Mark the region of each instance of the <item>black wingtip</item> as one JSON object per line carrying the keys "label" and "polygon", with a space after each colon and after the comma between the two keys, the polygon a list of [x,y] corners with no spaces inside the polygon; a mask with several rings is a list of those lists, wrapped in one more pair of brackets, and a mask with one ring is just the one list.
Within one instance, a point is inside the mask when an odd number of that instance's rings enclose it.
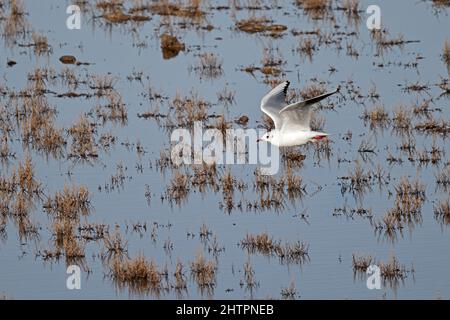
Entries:
{"label": "black wingtip", "polygon": [[287,94],[287,90],[290,84],[290,81],[287,80],[285,85],[283,89],[283,91],[286,95]]}

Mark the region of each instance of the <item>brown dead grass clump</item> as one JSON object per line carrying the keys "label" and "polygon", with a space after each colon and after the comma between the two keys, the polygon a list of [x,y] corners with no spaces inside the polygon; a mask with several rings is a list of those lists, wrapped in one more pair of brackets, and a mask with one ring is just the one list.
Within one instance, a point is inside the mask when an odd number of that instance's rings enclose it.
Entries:
{"label": "brown dead grass clump", "polygon": [[95,4],[96,8],[103,10],[114,10],[119,9],[123,7],[124,0],[97,0]]}
{"label": "brown dead grass clump", "polygon": [[162,34],[160,39],[161,41],[161,47],[164,60],[165,59],[170,59],[178,55],[180,51],[184,51],[185,49],[185,44],[180,42],[177,38],[177,37],[164,33],[166,34]]}
{"label": "brown dead grass clump", "polygon": [[190,187],[189,189],[190,181],[189,177],[187,174],[176,171],[174,173],[170,184],[166,191],[166,196],[170,202],[175,201],[176,204],[181,204],[182,201],[186,199],[189,193]]}
{"label": "brown dead grass clump", "polygon": [[122,23],[127,22],[131,20],[131,15],[125,14],[123,11],[119,10],[115,10],[115,11],[103,14],[103,18],[106,20],[111,23]]}
{"label": "brown dead grass clump", "polygon": [[90,77],[88,85],[90,89],[94,90],[96,91],[94,95],[98,97],[102,97],[106,95],[112,94],[117,78],[109,74],[105,75],[94,75]]}
{"label": "brown dead grass clump", "polygon": [[194,70],[198,73],[200,77],[203,77],[207,79],[215,79],[223,75],[222,63],[224,62],[220,59],[218,55],[213,53],[203,53],[198,56],[198,60],[195,66],[194,65]]}
{"label": "brown dead grass clump", "polygon": [[45,250],[39,254],[44,260],[53,259],[58,259],[64,254],[67,264],[74,264],[72,263],[82,264],[85,268],[85,239],[78,236],[76,231],[79,230],[79,226],[80,214],[87,215],[86,210],[88,210],[89,202],[86,188],[81,188],[79,192],[74,190],[78,189],[74,186],[72,191],[68,186],[61,192],[57,192],[54,198],[49,197],[44,204],[44,209],[52,216],[51,227],[53,234],[54,249],[50,250]]}
{"label": "brown dead grass clump", "polygon": [[[235,91],[228,88],[228,86],[225,86],[222,90],[217,93],[217,97],[219,102],[222,102],[225,106],[232,105],[235,103],[235,96],[236,92]],[[248,116],[246,121],[245,122],[245,118],[241,119],[240,124],[245,125],[248,120]],[[247,116],[242,116],[242,117],[246,117]]]}
{"label": "brown dead grass clump", "polygon": [[287,167],[285,176],[283,176],[288,194],[289,198],[292,199],[296,199],[300,196],[301,196],[306,192],[303,183],[301,176],[295,175],[294,174],[292,168],[288,167]]}
{"label": "brown dead grass clump", "polygon": [[376,229],[380,230],[384,229],[386,235],[395,240],[396,235],[396,231],[401,231],[405,223],[412,227],[413,225],[422,223],[422,217],[421,213],[422,207],[426,199],[425,187],[417,178],[411,183],[406,177],[402,177],[399,183],[395,188],[396,192],[396,197],[394,207],[387,212],[383,220],[383,224],[376,225]]}
{"label": "brown dead grass clump", "polygon": [[[62,236],[62,248],[64,251],[65,256],[68,263],[73,263],[81,260],[82,261],[85,257],[85,246],[83,242],[78,240],[74,235],[73,231],[62,230],[63,234],[58,236]],[[55,228],[55,232],[58,232],[58,228],[56,226],[59,222],[57,219]],[[71,224],[65,220],[64,223]]]}
{"label": "brown dead grass clump", "polygon": [[36,180],[34,167],[31,160],[31,157],[27,156],[24,163],[20,162],[17,171],[17,182],[21,192],[25,192],[29,195],[33,195],[35,193],[39,192],[40,187],[40,183]]}
{"label": "brown dead grass clump", "polygon": [[128,115],[126,106],[122,99],[122,97],[119,93],[115,93],[111,92],[111,94],[105,95],[108,103],[105,105],[99,105],[95,107],[94,111],[98,117],[102,120],[104,125],[108,121],[115,123],[120,123],[122,126],[127,124],[128,119]]}
{"label": "brown dead grass clump", "polygon": [[82,115],[73,125],[68,131],[72,139],[72,142],[69,155],[69,158],[84,159],[84,160],[98,157],[97,149],[95,145],[94,138],[94,130],[93,126],[85,115]]}
{"label": "brown dead grass clump", "polygon": [[376,128],[377,126],[381,127],[385,127],[389,121],[389,115],[387,111],[385,109],[383,105],[376,105],[369,109],[365,109],[362,116],[364,121],[366,121],[370,122],[370,127],[372,128]]}
{"label": "brown dead grass clump", "polygon": [[404,198],[405,196],[410,195],[416,198],[423,200],[425,199],[425,186],[417,179],[412,182],[409,181],[406,177],[402,177],[399,184],[395,187],[396,192],[398,197],[400,198]]}
{"label": "brown dead grass clump", "polygon": [[359,4],[360,6],[359,0],[344,0],[343,8],[345,9],[347,15],[358,15],[359,13]]}
{"label": "brown dead grass clump", "polygon": [[29,26],[26,18],[26,14],[24,5],[22,0],[11,0],[9,4],[10,13],[5,16],[5,20],[3,23],[3,35],[5,39],[6,46],[11,46],[20,38],[24,39],[28,31]]}
{"label": "brown dead grass clump", "polygon": [[[20,97],[26,98],[31,97],[34,95],[40,97],[45,98],[42,97],[46,90],[48,84],[55,84],[56,78],[57,80],[57,75],[56,71],[52,68],[47,67],[43,68],[39,68],[39,67],[28,73],[27,78],[30,88],[28,88],[24,91],[21,92]],[[34,88],[34,92],[32,91]]]}
{"label": "brown dead grass clump", "polygon": [[445,9],[445,8],[450,6],[450,2],[447,0],[432,0],[433,6],[437,9]]}
{"label": "brown dead grass clump", "polygon": [[21,133],[22,140],[24,144],[28,144],[33,148],[43,152],[47,155],[50,154],[58,158],[62,153],[66,142],[63,136],[63,130],[55,127],[56,110],[50,106],[45,96],[39,94],[45,87],[45,82],[48,76],[43,76],[39,71],[35,71],[35,84],[35,94],[21,98],[22,103],[17,103],[15,113]]}
{"label": "brown dead grass clump", "polygon": [[391,212],[393,211],[388,211],[383,217],[381,221],[373,223],[375,233],[379,236],[384,235],[384,237],[394,243],[397,239],[399,233],[401,236],[404,228],[403,223]]}
{"label": "brown dead grass clump", "polygon": [[35,207],[34,200],[40,200],[42,195],[41,184],[36,177],[34,167],[30,157],[27,155],[24,161],[20,161],[16,169],[12,171],[11,176],[3,175],[5,174],[0,175],[0,197],[1,201],[0,210],[1,217],[12,216],[19,230],[19,237],[26,237],[31,233],[35,233],[36,227],[29,218],[29,214]]}
{"label": "brown dead grass clump", "polygon": [[303,166],[303,162],[306,158],[307,157],[303,154],[302,154],[297,150],[293,148],[287,148],[283,150],[282,151],[282,155],[283,163],[287,166],[292,167],[296,167],[298,168]]}
{"label": "brown dead grass clump", "polygon": [[272,20],[265,18],[258,18],[254,17],[246,20],[241,20],[236,23],[236,27],[240,30],[247,33],[260,33],[267,32],[273,34],[281,33],[288,29],[286,26],[278,24],[272,24]]}
{"label": "brown dead grass clump", "polygon": [[256,250],[264,254],[269,255],[274,249],[275,245],[273,239],[267,234],[269,233],[262,233],[264,234],[257,235],[247,234],[245,239],[241,240],[241,243],[240,243],[242,247],[247,249],[252,252],[256,251]]}
{"label": "brown dead grass clump", "polygon": [[[259,209],[283,209],[286,196],[292,202],[302,198],[306,192],[306,187],[303,183],[301,176],[295,175],[292,168],[288,164],[283,175],[276,179],[270,176],[262,175],[260,170],[254,170],[255,179],[254,186],[259,197],[258,202],[260,202],[251,204],[250,208]],[[296,155],[292,154],[292,160],[287,160],[286,163],[291,163],[301,167],[301,155]]]}
{"label": "brown dead grass clump", "polygon": [[202,98],[196,93],[192,92],[190,96],[181,96],[178,92],[170,103],[171,107],[175,112],[174,119],[171,115],[169,118],[169,122],[173,122],[175,126],[193,126],[194,122],[199,121],[203,121],[207,120],[208,116],[208,111],[210,104]]}
{"label": "brown dead grass clump", "polygon": [[420,103],[417,103],[413,105],[413,114],[416,116],[425,116],[427,117],[431,115],[430,104],[431,100],[425,100]]}
{"label": "brown dead grass clump", "polygon": [[109,1],[101,0],[96,2],[96,8],[97,8],[103,11],[103,15],[100,16],[109,23],[126,23],[130,21],[138,23],[148,21],[150,20],[150,17],[144,15],[136,14],[136,12],[130,10],[130,14],[124,12],[123,0],[113,0]]}
{"label": "brown dead grass clump", "polygon": [[15,157],[15,155],[14,153],[10,151],[7,134],[0,137],[0,158],[3,164],[8,162],[9,159]]}
{"label": "brown dead grass clump", "polygon": [[256,70],[258,70],[261,72],[265,75],[271,75],[276,77],[282,73],[282,71],[281,67],[284,63],[284,61],[280,54],[280,52],[270,47],[267,47],[263,48],[263,56],[261,60],[262,67],[258,68],[256,67],[252,67]]}
{"label": "brown dead grass clump", "polygon": [[196,259],[192,262],[190,264],[191,273],[199,288],[202,290],[207,289],[205,290],[209,291],[215,288],[216,282],[216,277],[217,265],[214,260],[207,261],[201,252],[199,252],[196,257]]}
{"label": "brown dead grass clump", "polygon": [[212,234],[211,228],[210,230],[204,222],[200,227],[199,234],[200,239],[205,240],[209,239]]}
{"label": "brown dead grass clump", "polygon": [[206,187],[208,186],[215,190],[217,189],[217,168],[215,164],[208,165],[204,161],[201,165],[193,166],[193,173],[191,181],[193,187],[198,188],[200,192],[206,191]]}
{"label": "brown dead grass clump", "polygon": [[248,253],[254,253],[258,252],[267,256],[277,256],[282,263],[294,263],[301,264],[309,259],[308,250],[309,252],[309,245],[303,242],[298,241],[294,243],[289,243],[287,242],[283,244],[279,241],[274,240],[268,233],[265,232],[257,235],[247,234],[245,238],[240,241],[240,247],[248,251]]}
{"label": "brown dead grass clump", "polygon": [[302,7],[305,13],[306,14],[312,19],[317,20],[327,18],[330,16],[331,12],[331,1],[329,0],[297,0],[296,2],[298,6]]}
{"label": "brown dead grass clump", "polygon": [[230,170],[227,170],[222,176],[220,180],[222,189],[223,191],[223,205],[230,214],[231,211],[234,207],[234,199],[233,195],[235,187],[237,183],[232,174]]}
{"label": "brown dead grass clump", "polygon": [[106,259],[106,261],[117,260],[122,260],[127,257],[128,249],[128,241],[124,240],[119,231],[117,230],[111,234],[107,233],[103,239],[105,251],[102,257]]}
{"label": "brown dead grass clump", "polygon": [[393,118],[393,126],[395,129],[400,131],[403,130],[408,131],[411,127],[411,110],[406,107],[402,105],[400,105],[395,108]]}
{"label": "brown dead grass clump", "polygon": [[166,16],[174,16],[184,18],[188,18],[192,19],[197,22],[202,20],[206,14],[200,7],[201,1],[199,0],[189,0],[187,4],[175,3],[177,2],[171,3],[166,0],[162,0],[153,3],[146,6],[141,6],[140,10],[141,9],[149,10],[154,13],[159,15]]}
{"label": "brown dead grass clump", "polygon": [[353,270],[359,272],[363,272],[365,273],[367,269],[372,263],[374,261],[373,257],[369,255],[365,256],[360,256],[353,254],[352,255],[352,260]]}
{"label": "brown dead grass clump", "polygon": [[420,40],[406,40],[403,35],[399,34],[397,37],[389,38],[389,33],[385,30],[382,32],[376,31],[372,31],[373,38],[376,40],[377,50],[377,54],[382,55],[387,51],[397,47],[401,50],[403,50],[404,46],[407,44],[420,42]]}
{"label": "brown dead grass clump", "polygon": [[244,273],[244,278],[240,283],[241,287],[245,285],[245,289],[250,291],[252,294],[253,289],[257,288],[259,286],[259,282],[256,281],[254,277],[255,273],[250,261],[248,261],[244,263],[244,269],[243,267]]}
{"label": "brown dead grass clump", "polygon": [[339,178],[350,182],[348,183],[344,183],[341,187],[343,191],[349,190],[360,196],[361,196],[367,191],[371,190],[372,175],[370,171],[364,169],[357,160],[355,166],[353,170],[349,170],[348,176]]}
{"label": "brown dead grass clump", "polygon": [[419,131],[428,134],[439,134],[445,136],[447,136],[450,132],[450,121],[448,121],[444,119],[437,120],[433,117],[429,117],[429,118],[417,123],[414,128]]}
{"label": "brown dead grass clump", "polygon": [[127,285],[131,292],[141,294],[151,292],[158,294],[162,288],[162,277],[157,265],[153,260],[149,261],[141,254],[132,259],[128,258],[123,260],[115,259],[112,262],[109,267],[110,274],[120,289]]}
{"label": "brown dead grass clump", "polygon": [[450,203],[448,199],[446,199],[437,204],[434,208],[434,214],[436,219],[442,223],[446,225],[450,224]]}
{"label": "brown dead grass clump", "polygon": [[85,216],[89,215],[91,207],[90,197],[89,190],[84,186],[78,186],[74,185],[70,186],[66,185],[62,191],[58,191],[53,197],[49,197],[44,205],[45,210],[50,213],[57,218],[62,219],[77,220],[81,216]]}
{"label": "brown dead grass clump", "polygon": [[223,192],[229,194],[227,193],[231,193],[234,191],[235,183],[236,182],[230,170],[227,170],[223,175],[221,179],[221,183]]}
{"label": "brown dead grass clump", "polygon": [[353,254],[352,259],[353,268],[355,276],[358,275],[365,278],[367,269],[371,265],[377,265],[380,269],[380,275],[384,284],[388,284],[392,288],[396,288],[400,283],[404,281],[408,273],[413,271],[412,269],[408,269],[398,261],[398,259],[392,254],[387,262],[377,261],[370,255],[366,256],[358,255]]}
{"label": "brown dead grass clump", "polygon": [[300,54],[300,55],[308,57],[311,62],[313,54],[316,49],[317,49],[317,45],[315,41],[314,41],[312,37],[305,37],[307,38],[302,38],[299,42],[299,44],[297,50]]}
{"label": "brown dead grass clump", "polygon": [[450,169],[448,166],[447,169],[443,169],[442,171],[438,172],[435,174],[435,178],[438,189],[442,189],[443,191],[447,191],[449,186],[450,186]]}
{"label": "brown dead grass clump", "polygon": [[172,284],[172,288],[175,289],[176,293],[178,294],[183,291],[187,290],[187,284],[184,271],[184,267],[182,263],[179,261],[177,261],[176,268],[174,274],[175,282]]}
{"label": "brown dead grass clump", "polygon": [[325,93],[326,91],[326,89],[324,85],[320,84],[312,83],[301,90],[300,95],[303,100],[306,100],[320,95]]}
{"label": "brown dead grass clump", "polygon": [[361,20],[360,9],[359,10],[360,4],[360,0],[344,0],[342,8],[338,8],[343,10],[344,11],[347,18],[348,23],[352,26],[356,26],[357,29]]}
{"label": "brown dead grass clump", "polygon": [[399,282],[404,280],[408,271],[405,266],[401,265],[397,258],[393,254],[387,262],[379,262],[379,266],[381,270],[381,275],[384,281],[389,283],[390,287],[394,287],[398,286]]}
{"label": "brown dead grass clump", "polygon": [[299,295],[295,285],[295,281],[291,281],[290,285],[288,287],[282,288],[281,293],[281,298],[285,300],[295,300],[298,296]]}
{"label": "brown dead grass clump", "polygon": [[44,54],[48,55],[53,51],[48,43],[48,40],[46,36],[40,34],[34,33],[32,35],[33,46],[34,48],[34,53],[39,56]]}

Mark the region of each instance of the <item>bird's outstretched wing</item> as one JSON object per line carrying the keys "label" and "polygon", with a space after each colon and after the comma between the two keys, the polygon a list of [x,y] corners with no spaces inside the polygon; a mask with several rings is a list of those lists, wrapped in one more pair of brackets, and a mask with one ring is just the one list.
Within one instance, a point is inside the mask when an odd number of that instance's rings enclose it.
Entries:
{"label": "bird's outstretched wing", "polygon": [[313,110],[313,106],[320,101],[340,91],[340,86],[335,91],[326,93],[310,99],[303,101],[294,103],[284,107],[279,111],[279,115],[282,125],[283,123],[281,130],[304,130],[308,131],[311,130],[310,125],[311,118]]}
{"label": "bird's outstretched wing", "polygon": [[281,128],[282,124],[282,120],[280,115],[280,111],[286,106],[286,95],[288,87],[290,83],[289,81],[284,81],[271,90],[268,94],[263,97],[261,101],[261,110],[266,114],[274,121],[275,127],[277,129]]}

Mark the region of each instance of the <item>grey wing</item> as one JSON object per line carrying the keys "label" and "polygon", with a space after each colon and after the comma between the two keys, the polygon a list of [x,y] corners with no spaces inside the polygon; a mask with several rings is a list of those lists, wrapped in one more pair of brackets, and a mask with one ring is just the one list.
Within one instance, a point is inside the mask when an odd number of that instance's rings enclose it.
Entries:
{"label": "grey wing", "polygon": [[282,124],[282,119],[280,115],[280,111],[286,106],[286,95],[288,87],[290,83],[289,81],[284,81],[271,90],[267,95],[265,95],[261,101],[261,110],[271,118],[274,122],[276,129],[281,128]]}
{"label": "grey wing", "polygon": [[291,104],[285,107],[280,110],[279,115],[283,124],[284,129],[290,130],[294,129],[301,130],[311,130],[310,125],[311,118],[313,110],[313,106],[320,101],[338,92],[340,88],[338,87],[335,91],[323,94],[319,96],[303,101]]}

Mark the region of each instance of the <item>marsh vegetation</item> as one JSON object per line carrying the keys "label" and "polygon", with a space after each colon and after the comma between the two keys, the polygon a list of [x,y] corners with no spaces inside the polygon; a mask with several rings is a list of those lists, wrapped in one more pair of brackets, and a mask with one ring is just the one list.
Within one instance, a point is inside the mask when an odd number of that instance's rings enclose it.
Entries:
{"label": "marsh vegetation", "polygon": [[[382,12],[398,12],[395,19],[383,16],[382,30],[368,31],[364,1],[299,0],[288,3],[280,1],[122,0],[75,1],[83,14],[82,30],[66,30],[57,0],[38,1],[0,0],[0,30],[3,49],[0,90],[0,297],[34,298],[41,279],[49,285],[42,298],[68,298],[56,280],[72,263],[83,267],[83,298],[316,298],[433,298],[437,292],[448,298],[450,288],[440,280],[447,276],[450,215],[448,192],[450,177],[449,138],[450,58],[449,39],[434,30],[448,30],[448,1],[424,1],[399,5],[394,1],[384,4]],[[225,134],[228,129],[272,129],[275,123],[259,111],[260,98],[284,79],[293,82],[287,93],[288,102],[309,99],[338,87],[340,93],[320,103],[311,121],[312,129],[330,133],[329,139],[301,146],[280,149],[279,170],[274,176],[263,175],[259,165],[228,165],[220,163],[177,164],[172,161],[170,137],[174,129],[184,129],[194,134],[196,122]],[[384,289],[378,292],[365,289],[366,271],[371,264],[379,265]],[[417,19],[404,19],[404,12],[425,20],[420,33],[413,32]],[[27,272],[17,284],[18,263]],[[332,274],[326,289],[320,285],[327,274]],[[75,33],[81,37],[75,42],[70,40]],[[248,146],[242,156],[249,157]]]}

